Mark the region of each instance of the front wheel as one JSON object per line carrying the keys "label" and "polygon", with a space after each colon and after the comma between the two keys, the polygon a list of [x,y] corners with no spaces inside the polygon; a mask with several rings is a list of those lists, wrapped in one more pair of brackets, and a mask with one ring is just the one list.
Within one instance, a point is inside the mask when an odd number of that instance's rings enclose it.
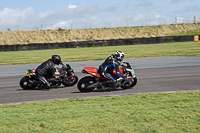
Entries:
{"label": "front wheel", "polygon": [[20,87],[25,90],[33,89],[37,86],[33,84],[29,81],[29,77],[25,76],[20,80]]}
{"label": "front wheel", "polygon": [[123,86],[120,87],[123,89],[129,89],[133,87],[137,84],[137,78],[136,77],[132,79],[130,83],[128,83]]}
{"label": "front wheel", "polygon": [[96,81],[93,77],[87,76],[88,77],[84,77],[78,82],[77,87],[79,90],[79,91],[84,92],[90,92],[94,90],[95,88],[96,87],[92,87],[88,88],[88,86],[93,84],[97,82]]}
{"label": "front wheel", "polygon": [[77,75],[73,75],[72,77],[65,82],[62,83],[63,85],[67,87],[67,86],[71,86],[75,85],[78,81],[78,76]]}

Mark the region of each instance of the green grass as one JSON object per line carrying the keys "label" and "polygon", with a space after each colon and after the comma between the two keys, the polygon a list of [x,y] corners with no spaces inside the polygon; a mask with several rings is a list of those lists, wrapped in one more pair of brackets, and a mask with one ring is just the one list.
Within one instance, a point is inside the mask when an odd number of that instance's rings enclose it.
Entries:
{"label": "green grass", "polygon": [[50,132],[88,133],[138,133],[200,133],[200,91],[194,92],[187,92],[165,93],[141,94],[122,96],[103,97],[81,98],[74,98],[58,100],[42,101],[44,102],[27,103],[8,105],[0,105],[0,132],[13,133],[20,133],[24,132],[28,133],[39,132]]}
{"label": "green grass", "polygon": [[141,44],[137,45],[115,46],[97,47],[75,48],[54,49],[48,50],[40,50],[18,51],[14,51],[0,52],[0,65],[15,64],[23,64],[36,63],[40,63],[52,57],[51,56],[51,55],[56,54],[60,55],[63,61],[68,61],[66,62],[74,61],[93,60],[97,60],[104,59],[110,55],[115,53],[115,51],[119,50],[124,52],[125,54],[125,58],[132,58],[145,57],[166,56],[191,56],[200,55],[200,41],[196,42],[183,42],[173,43],[151,44]]}

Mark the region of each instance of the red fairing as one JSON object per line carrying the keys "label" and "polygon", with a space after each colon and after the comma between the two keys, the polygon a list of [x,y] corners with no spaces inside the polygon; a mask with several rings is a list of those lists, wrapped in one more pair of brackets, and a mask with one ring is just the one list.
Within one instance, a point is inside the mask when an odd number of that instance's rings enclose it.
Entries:
{"label": "red fairing", "polygon": [[120,66],[119,70],[123,75],[123,70]]}
{"label": "red fairing", "polygon": [[36,73],[35,72],[36,69],[32,69],[32,72]]}
{"label": "red fairing", "polygon": [[84,67],[85,71],[86,71],[93,76],[104,80],[107,79],[103,77],[99,75],[98,74],[97,69],[94,67]]}
{"label": "red fairing", "polygon": [[[101,79],[106,80],[106,78],[104,78],[104,77],[99,75],[96,68],[94,67],[84,67],[85,71],[86,71],[93,76]],[[109,73],[116,78],[119,78],[119,75],[118,77],[115,70],[112,71],[114,72]],[[123,70],[120,66],[119,70],[123,75]],[[127,76],[130,77],[132,76]]]}
{"label": "red fairing", "polygon": [[56,66],[56,70],[55,74],[57,75],[61,75]]}

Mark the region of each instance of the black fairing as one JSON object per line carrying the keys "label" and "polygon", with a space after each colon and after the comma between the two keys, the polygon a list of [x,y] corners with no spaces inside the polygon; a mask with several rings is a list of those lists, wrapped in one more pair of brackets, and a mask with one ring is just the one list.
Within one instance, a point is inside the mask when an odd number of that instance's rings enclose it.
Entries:
{"label": "black fairing", "polygon": [[72,67],[68,64],[66,64],[67,70],[70,70]]}

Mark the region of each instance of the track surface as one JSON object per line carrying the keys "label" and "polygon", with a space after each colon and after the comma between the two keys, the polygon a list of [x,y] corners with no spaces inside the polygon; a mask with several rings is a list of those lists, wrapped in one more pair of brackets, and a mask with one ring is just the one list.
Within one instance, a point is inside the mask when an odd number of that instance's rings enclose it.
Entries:
{"label": "track surface", "polygon": [[[19,65],[14,65],[0,66],[0,104],[10,103],[14,103],[32,101],[38,101],[54,99],[58,99],[80,97],[105,96],[125,95],[143,93],[160,92],[177,91],[200,90],[200,56],[193,56],[187,57],[181,56],[183,57],[155,57],[147,58],[127,59],[124,60],[130,62],[135,69],[138,80],[137,84],[134,88],[125,90],[120,89],[108,89],[104,91],[100,90],[95,90],[89,93],[83,93],[79,92],[76,86],[70,87],[64,87],[62,86],[57,89],[54,88],[48,91],[38,89],[34,90],[22,90],[19,85],[19,80],[24,76],[27,69],[31,68],[35,68],[38,64]],[[85,66],[97,66],[103,61],[102,60],[98,61],[94,61],[74,62],[68,63],[75,69],[75,73],[78,75],[79,79],[87,75],[80,73],[81,69]]]}

